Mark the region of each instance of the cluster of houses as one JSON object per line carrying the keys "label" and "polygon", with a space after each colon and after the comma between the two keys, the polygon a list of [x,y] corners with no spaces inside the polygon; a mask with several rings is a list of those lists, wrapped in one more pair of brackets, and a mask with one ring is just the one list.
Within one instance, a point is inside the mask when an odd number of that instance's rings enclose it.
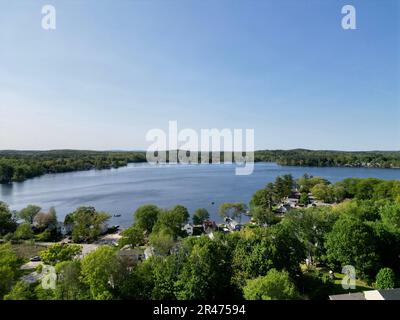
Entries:
{"label": "cluster of houses", "polygon": [[218,224],[214,221],[209,220],[205,220],[202,225],[194,225],[189,223],[183,226],[182,230],[186,231],[189,236],[199,236],[202,234],[212,234],[212,232],[217,231],[227,233],[236,231],[240,231],[243,225],[233,219],[226,217],[224,222],[226,223]]}
{"label": "cluster of houses", "polygon": [[[189,223],[183,226],[182,229],[184,231],[190,236],[202,236],[200,235],[205,234],[212,239],[214,236],[214,232],[216,231],[228,233],[229,232],[239,231],[242,227],[242,225],[236,221],[227,217],[224,224],[218,224],[214,221],[210,220],[206,220],[200,225],[194,225]],[[130,259],[134,261],[141,261],[145,260],[149,258],[155,254],[155,250],[152,246],[148,246],[145,248],[141,248],[137,247],[133,248],[129,245],[125,245],[119,252],[120,255]],[[171,253],[179,249],[179,243],[174,247],[170,250]]]}
{"label": "cluster of houses", "polygon": [[308,203],[306,204],[300,203],[300,200],[301,194],[299,191],[295,190],[279,204],[276,209],[273,210],[274,213],[280,216],[284,215],[286,212],[292,209],[308,208],[309,207],[324,206],[329,205],[317,199],[310,193],[308,193]]}
{"label": "cluster of houses", "polygon": [[[226,233],[240,231],[244,226],[233,218],[225,217],[224,223],[218,224],[214,221],[210,220],[205,220],[202,224],[196,225],[189,223],[185,224],[182,228],[189,236],[202,236],[200,235],[205,234],[212,238],[215,231]],[[308,194],[307,204],[301,203],[300,201],[301,193],[294,189],[291,194],[283,200],[281,202],[273,211],[277,216],[282,216],[290,210],[308,207],[326,205],[325,203],[315,199],[311,193]],[[110,228],[106,223],[104,223],[101,230],[104,236],[90,246],[96,247],[100,245],[118,245],[118,241],[121,237],[119,230],[119,226],[114,226]],[[136,248],[131,248],[130,246],[126,246],[120,250],[122,255],[130,256],[135,260],[144,260],[154,255],[154,249],[150,246],[144,249]],[[68,237],[72,229],[72,225],[68,223],[58,223],[62,234],[65,238],[61,243],[67,243],[72,242],[70,237]],[[88,248],[88,253],[94,249],[92,248]]]}

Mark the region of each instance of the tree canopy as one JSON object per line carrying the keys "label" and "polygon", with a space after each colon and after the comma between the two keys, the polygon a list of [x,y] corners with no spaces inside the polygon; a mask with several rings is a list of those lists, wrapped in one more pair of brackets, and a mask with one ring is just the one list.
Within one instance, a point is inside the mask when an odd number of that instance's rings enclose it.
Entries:
{"label": "tree canopy", "polygon": [[264,276],[253,279],[247,280],[247,284],[244,288],[244,295],[245,299],[250,300],[290,300],[295,299],[299,297],[294,283],[290,278],[288,273],[284,271],[277,271],[276,269],[272,269]]}
{"label": "tree canopy", "polygon": [[194,225],[198,225],[202,224],[205,220],[208,220],[210,216],[208,211],[204,208],[198,208],[194,213],[192,218],[193,222]]}
{"label": "tree canopy", "polygon": [[97,239],[105,230],[107,221],[110,217],[107,213],[103,212],[99,212],[93,207],[80,207],[70,214],[66,216],[65,220],[65,224],[72,226],[72,237],[75,242],[90,242]]}
{"label": "tree canopy", "polygon": [[47,264],[54,265],[60,262],[69,261],[74,260],[72,259],[82,252],[82,248],[80,245],[72,244],[67,244],[55,243],[40,253],[43,262]]}

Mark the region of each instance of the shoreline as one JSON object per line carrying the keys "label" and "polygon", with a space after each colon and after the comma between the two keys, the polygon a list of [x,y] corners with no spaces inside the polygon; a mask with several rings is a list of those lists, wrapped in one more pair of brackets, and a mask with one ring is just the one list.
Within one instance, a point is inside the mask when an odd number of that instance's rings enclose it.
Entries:
{"label": "shoreline", "polygon": [[[70,173],[79,172],[102,171],[118,170],[119,169],[127,168],[132,165],[139,164],[146,164],[154,168],[160,168],[164,166],[170,166],[183,165],[187,166],[206,165],[235,165],[235,162],[230,163],[226,163],[222,162],[218,163],[184,163],[180,162],[174,163],[169,163],[169,162],[158,164],[152,165],[145,161],[139,161],[135,162],[130,162],[125,165],[116,167],[98,169],[94,167],[87,169],[66,171],[60,172],[52,172],[46,173],[36,176],[20,181],[12,181],[8,183],[1,183],[0,181],[0,186],[11,186],[16,183],[21,183],[38,178],[50,175],[56,175]],[[272,161],[258,160],[260,161],[255,160],[253,164],[263,164],[268,163],[275,164],[283,168],[297,167],[302,168],[333,168],[356,169],[380,169],[384,170],[391,169],[396,170],[400,169],[400,167],[395,166],[393,167],[369,166],[357,165],[348,165],[326,166],[297,165],[289,164],[291,165],[282,164]]]}

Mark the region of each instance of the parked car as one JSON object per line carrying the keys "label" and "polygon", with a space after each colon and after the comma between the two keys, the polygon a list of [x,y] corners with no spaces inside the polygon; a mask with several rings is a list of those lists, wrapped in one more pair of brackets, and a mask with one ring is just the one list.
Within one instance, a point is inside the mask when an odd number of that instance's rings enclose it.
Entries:
{"label": "parked car", "polygon": [[31,258],[30,261],[32,262],[36,262],[41,261],[41,258],[39,256],[35,256]]}

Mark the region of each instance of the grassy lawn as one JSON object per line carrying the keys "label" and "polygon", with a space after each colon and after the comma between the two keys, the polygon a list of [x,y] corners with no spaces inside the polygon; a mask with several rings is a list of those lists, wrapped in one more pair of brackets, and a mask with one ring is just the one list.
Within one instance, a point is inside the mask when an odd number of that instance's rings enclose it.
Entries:
{"label": "grassy lawn", "polygon": [[[364,281],[360,279],[356,279],[356,288],[354,289],[347,289],[347,290],[342,287],[342,280],[345,276],[345,274],[337,273],[337,272],[333,274],[334,276],[333,282],[334,284],[332,291],[329,295],[341,294],[357,292],[375,289],[371,286],[370,286]],[[329,270],[325,268],[317,268],[317,270],[329,276]],[[306,264],[301,264],[301,269],[304,273],[307,269],[308,268],[304,265]]]}
{"label": "grassy lawn", "polygon": [[19,258],[23,259],[28,261],[31,258],[38,255],[40,251],[41,251],[47,248],[46,247],[33,244],[29,242],[25,242],[23,243],[15,244],[11,244],[13,249],[16,253]]}
{"label": "grassy lawn", "polygon": [[342,286],[342,282],[341,282],[345,275],[340,273],[334,273],[334,289],[332,293],[333,294],[341,294],[351,292],[357,292],[369,290],[373,290],[374,288],[368,285],[365,281],[358,279],[356,279],[356,287],[355,289],[351,289],[345,290]]}

